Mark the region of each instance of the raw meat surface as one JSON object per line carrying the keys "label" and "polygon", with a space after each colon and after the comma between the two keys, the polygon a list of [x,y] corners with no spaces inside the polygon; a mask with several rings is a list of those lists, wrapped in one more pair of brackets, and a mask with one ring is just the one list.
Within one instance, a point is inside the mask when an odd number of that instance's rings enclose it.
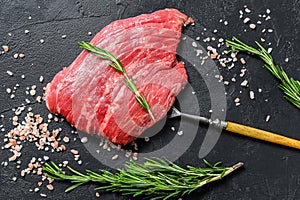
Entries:
{"label": "raw meat surface", "polygon": [[75,126],[78,130],[86,132],[90,134],[97,134],[105,137],[117,144],[125,145],[134,140],[157,121],[164,117],[174,102],[176,96],[184,87],[187,81],[187,75],[183,63],[176,60],[176,51],[181,35],[182,26],[189,21],[187,16],[175,9],[167,9],[157,11],[151,14],[145,14],[135,17],[113,22],[104,28],[92,39],[91,44],[107,50],[120,59],[123,66],[127,72],[134,80],[140,92],[144,94],[155,117],[155,121],[151,120],[149,113],[136,102],[134,95],[124,84],[122,74],[109,66],[110,62],[102,59],[85,50],[80,54],[70,66],[59,72],[47,86],[45,94],[47,106],[52,113],[59,114],[65,117],[68,122]]}

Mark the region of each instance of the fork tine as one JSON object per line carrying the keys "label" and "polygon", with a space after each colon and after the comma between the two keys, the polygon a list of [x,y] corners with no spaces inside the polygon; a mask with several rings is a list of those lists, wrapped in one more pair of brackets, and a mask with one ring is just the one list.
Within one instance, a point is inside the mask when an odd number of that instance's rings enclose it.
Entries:
{"label": "fork tine", "polygon": [[169,118],[173,118],[181,116],[181,112],[177,109],[174,107],[172,107],[172,113],[167,117]]}

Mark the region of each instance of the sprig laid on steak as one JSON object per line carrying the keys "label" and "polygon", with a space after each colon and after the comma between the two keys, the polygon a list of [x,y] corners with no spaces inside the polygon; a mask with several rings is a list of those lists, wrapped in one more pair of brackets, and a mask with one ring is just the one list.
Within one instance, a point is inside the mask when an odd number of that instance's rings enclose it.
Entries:
{"label": "sprig laid on steak", "polygon": [[167,9],[157,11],[151,14],[145,14],[135,17],[113,22],[104,28],[92,39],[91,44],[97,46],[110,52],[119,58],[128,75],[134,79],[139,91],[144,94],[155,117],[155,121],[151,120],[147,111],[136,102],[134,94],[123,84],[123,75],[109,66],[110,62],[95,56],[85,50],[80,54],[70,66],[59,72],[47,86],[45,94],[47,106],[52,113],[61,114],[69,122],[79,130],[92,134],[97,134],[105,137],[117,144],[125,145],[134,140],[157,121],[164,117],[174,102],[176,96],[184,87],[187,81],[187,76],[186,71],[182,62],[178,62],[176,58],[176,51],[181,35],[182,26],[191,22],[187,16],[175,9]]}

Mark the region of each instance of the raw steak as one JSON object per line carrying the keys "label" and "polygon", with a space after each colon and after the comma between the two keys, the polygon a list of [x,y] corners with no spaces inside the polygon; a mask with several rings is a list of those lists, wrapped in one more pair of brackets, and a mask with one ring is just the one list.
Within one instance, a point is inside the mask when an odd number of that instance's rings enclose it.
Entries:
{"label": "raw steak", "polygon": [[104,28],[92,39],[91,44],[107,50],[120,59],[123,66],[127,72],[134,80],[140,92],[144,94],[148,102],[155,117],[155,121],[151,120],[148,112],[139,105],[136,101],[133,93],[124,85],[122,74],[109,66],[110,62],[102,59],[85,50],[80,54],[70,66],[59,72],[47,86],[45,94],[47,106],[52,113],[61,114],[69,122],[79,130],[92,134],[97,134],[105,137],[117,144],[125,145],[134,140],[157,121],[164,117],[174,102],[176,96],[184,87],[187,81],[187,75],[183,63],[176,60],[176,49],[180,40],[182,26],[192,22],[187,16],[175,9],[167,9],[157,11],[151,14],[145,14],[135,17],[116,21],[108,25]]}

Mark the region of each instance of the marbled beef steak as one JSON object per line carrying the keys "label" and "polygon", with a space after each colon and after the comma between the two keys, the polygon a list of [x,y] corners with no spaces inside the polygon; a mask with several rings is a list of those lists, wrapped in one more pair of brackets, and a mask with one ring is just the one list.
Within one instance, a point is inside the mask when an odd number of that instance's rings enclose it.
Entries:
{"label": "marbled beef steak", "polygon": [[136,101],[134,95],[124,84],[122,74],[109,66],[110,62],[102,59],[85,50],[80,54],[70,66],[59,72],[47,86],[45,94],[47,106],[52,113],[59,114],[65,117],[68,122],[75,126],[78,130],[86,132],[90,134],[97,134],[105,137],[117,144],[125,145],[132,141],[140,135],[157,121],[164,117],[174,102],[176,96],[184,87],[187,81],[187,76],[186,71],[182,62],[178,62],[176,58],[176,51],[181,35],[182,26],[190,22],[187,16],[175,9],[167,9],[157,11],[151,14],[143,14],[139,16],[113,22],[104,28],[92,39],[91,44],[107,50],[120,59],[123,66],[127,72],[134,80],[140,92],[144,94],[156,119],[152,121],[147,111],[140,106]]}

